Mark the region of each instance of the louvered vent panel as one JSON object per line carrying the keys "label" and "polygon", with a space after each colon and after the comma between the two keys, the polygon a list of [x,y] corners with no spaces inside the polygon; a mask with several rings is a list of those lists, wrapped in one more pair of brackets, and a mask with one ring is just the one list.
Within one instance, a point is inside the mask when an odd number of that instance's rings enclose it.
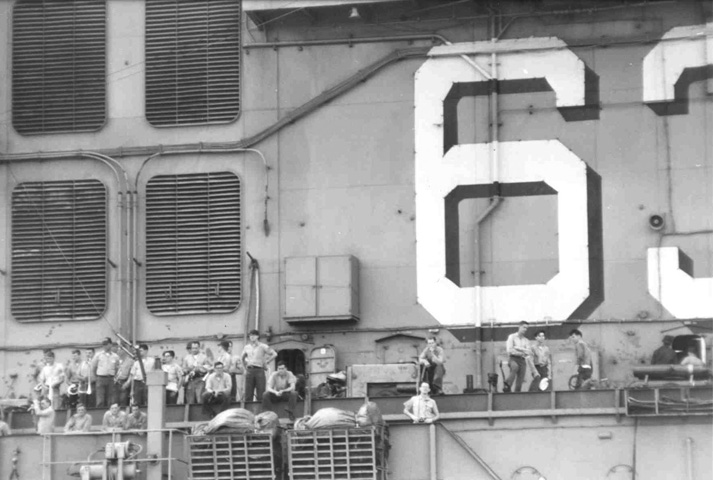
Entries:
{"label": "louvered vent panel", "polygon": [[146,0],[146,117],[153,126],[174,126],[231,122],[238,117],[240,106],[240,34],[241,0]]}
{"label": "louvered vent panel", "polygon": [[229,312],[237,308],[241,299],[241,229],[240,180],[235,174],[227,172],[201,174],[163,175],[154,177],[147,183],[146,200],[146,300],[148,309],[156,315]]}
{"label": "louvered vent panel", "polygon": [[12,81],[12,108],[13,124],[18,133],[25,135],[70,132],[96,131],[104,125],[106,114],[106,2],[99,0],[19,0],[15,5],[13,14]]}
{"label": "louvered vent panel", "polygon": [[45,321],[90,320],[99,318],[105,312],[107,291],[107,194],[105,186],[97,180],[37,182],[21,183],[12,192],[12,244],[11,307],[14,317],[19,321]]}

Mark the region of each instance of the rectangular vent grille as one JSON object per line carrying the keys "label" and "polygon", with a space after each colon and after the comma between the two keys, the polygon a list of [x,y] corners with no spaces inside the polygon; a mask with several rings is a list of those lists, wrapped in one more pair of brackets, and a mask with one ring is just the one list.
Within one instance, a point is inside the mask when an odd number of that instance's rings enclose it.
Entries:
{"label": "rectangular vent grille", "polygon": [[240,180],[235,174],[228,172],[199,174],[161,175],[154,177],[147,183],[146,200],[146,299],[148,310],[158,315],[231,312],[239,306],[241,298],[241,260],[242,250],[241,227]]}
{"label": "rectangular vent grille", "polygon": [[18,133],[25,135],[72,132],[97,131],[106,122],[106,2],[95,0],[24,0],[15,4],[13,16],[12,79],[12,108],[13,124]]}
{"label": "rectangular vent grille", "polygon": [[105,186],[98,180],[35,182],[21,183],[12,192],[12,244],[11,307],[14,317],[19,321],[44,321],[91,320],[99,318],[105,312],[107,293],[107,193]]}
{"label": "rectangular vent grille", "polygon": [[232,122],[238,117],[240,106],[240,48],[241,0],[146,0],[146,119],[154,126],[175,126]]}

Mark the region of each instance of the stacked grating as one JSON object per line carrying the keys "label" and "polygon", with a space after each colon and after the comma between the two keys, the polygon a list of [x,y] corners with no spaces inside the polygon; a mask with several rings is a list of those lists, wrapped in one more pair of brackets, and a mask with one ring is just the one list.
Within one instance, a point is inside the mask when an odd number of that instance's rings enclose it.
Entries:
{"label": "stacked grating", "polygon": [[289,431],[287,436],[290,474],[291,480],[385,480],[387,474],[386,461],[388,450],[388,430],[379,427],[299,431]]}
{"label": "stacked grating", "polygon": [[244,480],[275,479],[280,469],[279,462],[279,448],[275,448],[272,435],[268,433],[255,433],[251,434],[237,434],[194,436],[187,436],[190,453],[190,480]]}

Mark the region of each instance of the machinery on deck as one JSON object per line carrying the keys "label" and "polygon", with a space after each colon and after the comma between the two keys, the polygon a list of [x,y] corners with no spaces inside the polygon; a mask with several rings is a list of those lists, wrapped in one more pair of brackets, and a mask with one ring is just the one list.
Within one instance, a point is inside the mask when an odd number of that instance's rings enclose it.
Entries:
{"label": "machinery on deck", "polygon": [[[676,353],[676,364],[666,365],[641,365],[633,368],[633,375],[638,379],[644,381],[634,383],[630,387],[643,386],[647,387],[697,385],[710,384],[713,377],[713,373],[706,363],[706,345],[704,337],[699,335],[679,335],[674,338],[671,347]],[[693,348],[697,357],[701,360],[703,366],[687,365],[679,365],[686,356],[689,348]]]}
{"label": "machinery on deck", "polygon": [[140,472],[138,464],[135,460],[144,448],[139,445],[128,441],[126,442],[111,442],[107,443],[104,449],[104,460],[91,460],[93,454],[89,456],[88,460],[79,466],[79,475],[81,480],[131,480],[137,477]]}

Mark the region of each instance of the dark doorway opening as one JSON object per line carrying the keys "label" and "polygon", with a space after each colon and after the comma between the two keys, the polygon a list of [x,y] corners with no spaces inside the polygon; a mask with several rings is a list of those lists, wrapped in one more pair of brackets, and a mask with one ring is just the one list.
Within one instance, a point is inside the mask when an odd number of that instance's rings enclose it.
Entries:
{"label": "dark doorway opening", "polygon": [[275,362],[284,361],[287,367],[287,369],[295,375],[304,375],[306,372],[306,368],[305,355],[303,351],[298,349],[285,349],[279,351]]}

